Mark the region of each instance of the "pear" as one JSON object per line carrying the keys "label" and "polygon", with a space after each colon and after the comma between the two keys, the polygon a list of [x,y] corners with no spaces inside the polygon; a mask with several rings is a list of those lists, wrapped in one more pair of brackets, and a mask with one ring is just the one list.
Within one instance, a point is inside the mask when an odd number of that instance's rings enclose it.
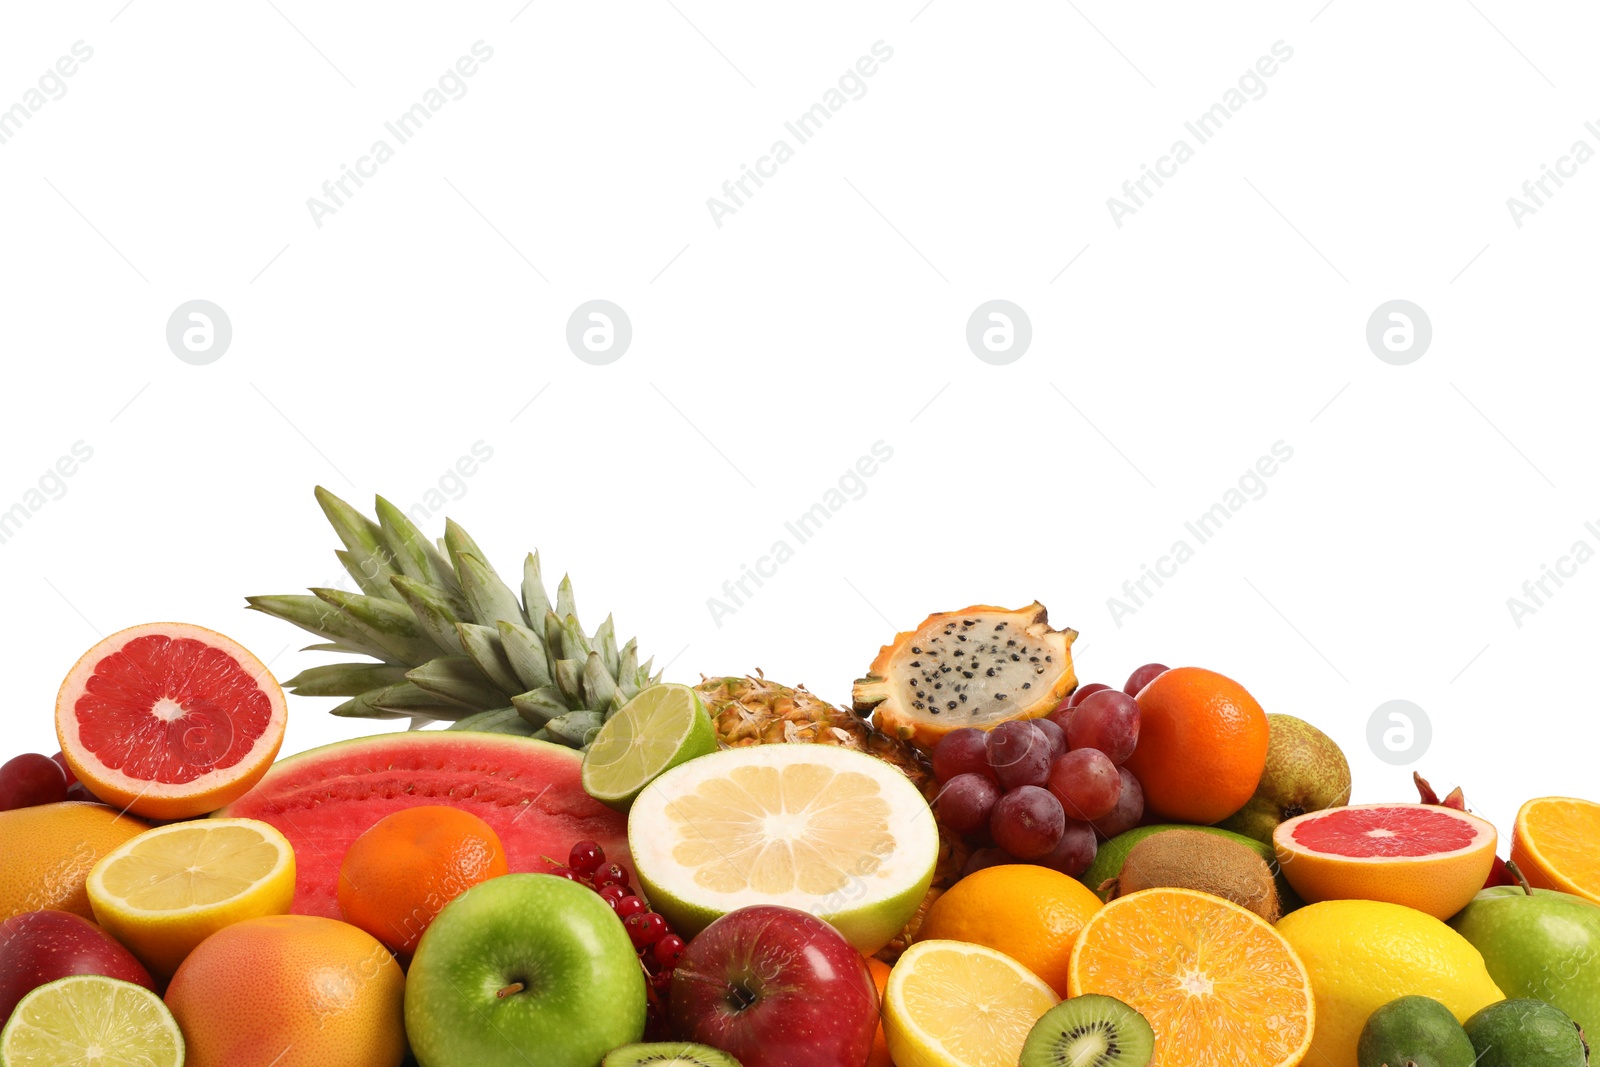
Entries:
{"label": "pear", "polygon": [[1269,844],[1275,829],[1281,823],[1305,813],[1348,804],[1351,794],[1352,779],[1348,761],[1339,746],[1323,732],[1299,718],[1284,714],[1268,714],[1269,746],[1265,767],[1254,796],[1236,813],[1216,825]]}

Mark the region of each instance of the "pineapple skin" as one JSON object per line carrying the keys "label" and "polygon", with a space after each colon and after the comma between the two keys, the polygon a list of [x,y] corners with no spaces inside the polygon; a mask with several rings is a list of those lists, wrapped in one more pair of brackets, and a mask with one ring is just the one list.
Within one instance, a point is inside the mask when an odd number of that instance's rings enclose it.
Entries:
{"label": "pineapple skin", "polygon": [[[940,790],[927,757],[909,743],[877,730],[867,717],[818,698],[802,685],[790,687],[769,680],[758,670],[755,675],[704,678],[696,689],[711,715],[722,748],[781,743],[835,744],[878,758],[903,772],[931,804]],[[907,927],[876,956],[891,965],[910,943],[933,901],[959,879],[971,852],[964,840],[941,827],[939,856],[930,892]]]}

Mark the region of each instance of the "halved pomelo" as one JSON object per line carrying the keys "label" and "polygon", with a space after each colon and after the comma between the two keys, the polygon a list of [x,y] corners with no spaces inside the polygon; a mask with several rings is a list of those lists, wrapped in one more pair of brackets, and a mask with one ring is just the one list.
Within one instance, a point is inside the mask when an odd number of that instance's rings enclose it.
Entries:
{"label": "halved pomelo", "polygon": [[864,955],[874,953],[902,930],[928,892],[939,850],[939,833],[925,798],[901,771],[881,760],[834,745],[783,743],[730,749],[688,761],[660,775],[637,796],[628,818],[628,835],[642,886],[653,908],[667,917],[680,936],[693,936],[722,914],[750,905],[771,904],[800,909],[829,922]]}
{"label": "halved pomelo", "polygon": [[510,872],[545,872],[565,862],[573,843],[591,839],[602,845],[608,862],[616,861],[632,872],[624,816],[588,796],[581,784],[582,755],[573,749],[524,737],[463,731],[415,731],[380,735],[323,746],[279,761],[251,791],[218,813],[219,817],[254,818],[276,827],[293,845],[296,863],[295,913],[340,919],[337,889],[340,867],[351,844],[387,814],[421,805],[449,805],[483,818],[501,840]]}
{"label": "halved pomelo", "polygon": [[1280,824],[1273,835],[1282,875],[1307,903],[1344,899],[1364,899],[1399,904],[1445,920],[1466,906],[1483,886],[1494,860],[1497,838],[1495,827],[1484,819],[1447,807],[1417,804],[1363,804],[1318,810]]}
{"label": "halved pomelo", "polygon": [[56,727],[63,755],[70,769],[93,795],[114,806],[156,819],[183,819],[210,812],[243,795],[266,772],[282,744],[287,714],[284,693],[264,664],[236,642],[214,631],[183,623],[151,623],[126,629],[101,640],[79,659],[62,684],[56,700]]}

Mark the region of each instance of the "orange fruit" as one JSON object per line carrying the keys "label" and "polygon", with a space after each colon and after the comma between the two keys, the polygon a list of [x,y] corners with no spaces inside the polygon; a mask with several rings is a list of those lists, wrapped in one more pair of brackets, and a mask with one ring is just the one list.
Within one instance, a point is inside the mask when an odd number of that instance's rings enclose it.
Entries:
{"label": "orange fruit", "polygon": [[[894,1067],[887,1045],[881,1018],[865,1067]],[[867,957],[866,961],[878,993],[881,1017],[883,1007],[886,987],[891,968],[882,961],[872,957]]]}
{"label": "orange fruit", "polygon": [[86,890],[87,876],[101,858],[150,828],[145,822],[100,804],[68,801],[0,812],[0,921],[26,912],[47,909],[71,912],[93,921],[94,917]]}
{"label": "orange fruit", "polygon": [[1399,904],[1446,921],[1465,907],[1482,888],[1493,864],[1498,836],[1492,824],[1469,813],[1440,806],[1416,804],[1363,804],[1318,810],[1280,824],[1273,835],[1281,872],[1307,904],[1333,900],[1370,900]]}
{"label": "orange fruit", "polygon": [[344,920],[372,935],[404,958],[409,958],[425,930],[444,906],[464,891],[488,879],[507,873],[507,858],[496,832],[478,816],[449,806],[427,805],[397,811],[379,820],[351,845],[341,866],[336,894]]}
{"label": "orange fruit", "polygon": [[209,629],[182,623],[152,623],[126,629],[101,640],[78,660],[60,687],[56,704],[56,731],[70,772],[97,798],[119,808],[153,819],[180,820],[211,812],[242,796],[264,775],[282,744],[288,712],[283,692],[264,664],[238,643]]}
{"label": "orange fruit", "polygon": [[323,917],[286,915],[250,919],[226,927],[202,942],[180,965],[164,997],[187,1042],[186,1067],[399,1067],[406,1053],[403,1013],[404,978],[391,953],[367,933],[345,923]]}
{"label": "orange fruit", "polygon": [[1289,943],[1258,915],[1221,898],[1188,889],[1158,888],[1134,893],[1110,902],[1090,918],[1070,955],[1070,996],[1094,993],[1116,997],[1144,1015],[1156,1035],[1156,1051],[1150,1067],[1292,1067],[1301,1063],[1311,1047],[1315,1018],[1314,993],[1307,969]]}
{"label": "orange fruit", "polygon": [[1125,764],[1143,786],[1147,812],[1168,821],[1210,825],[1239,810],[1255,793],[1265,766],[1269,739],[1269,723],[1259,703],[1238,683],[1218,673],[1194,666],[1168,669],[1145,686],[1136,699],[1142,714],[1137,748]]}
{"label": "orange fruit", "polygon": [[1025,864],[1010,864],[982,869],[960,880],[936,900],[919,930],[917,940],[952,940],[982,945],[1005,954],[1031,971],[1063,997],[1067,995],[1070,956],[1075,939],[1088,921],[1102,906],[1100,899],[1079,881],[1049,868]]}
{"label": "orange fruit", "polygon": [[1600,804],[1575,798],[1547,797],[1530,800],[1521,807],[1515,822],[1510,856],[1532,886],[1575,894],[1600,904],[1600,852],[1596,852],[1595,843],[1600,840]]}

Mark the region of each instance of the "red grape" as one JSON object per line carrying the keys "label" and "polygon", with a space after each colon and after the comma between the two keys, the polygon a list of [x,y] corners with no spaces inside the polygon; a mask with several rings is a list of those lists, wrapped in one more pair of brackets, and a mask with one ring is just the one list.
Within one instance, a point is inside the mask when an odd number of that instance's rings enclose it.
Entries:
{"label": "red grape", "polygon": [[1048,790],[1059,800],[1068,817],[1086,822],[1107,816],[1114,810],[1119,799],[1121,786],[1118,769],[1104,753],[1092,748],[1079,748],[1068,752],[1052,765],[1048,781]]}
{"label": "red grape", "polygon": [[1065,829],[1066,817],[1061,804],[1050,792],[1037,786],[1025,785],[1006,793],[995,806],[991,817],[990,832],[997,846],[1019,859],[1033,860],[1050,852],[1058,844]]}
{"label": "red grape", "polygon": [[961,877],[965,877],[977,871],[993,866],[1011,864],[1018,862],[1015,858],[998,848],[985,848],[974,851],[963,868]]}
{"label": "red grape", "polygon": [[51,758],[60,766],[64,773],[69,787],[79,781],[67,763],[63,752],[57,752]]}
{"label": "red grape", "polygon": [[1157,676],[1170,668],[1158,663],[1150,663],[1139,667],[1129,677],[1123,688],[1123,692],[1130,696],[1135,696],[1151,681]]}
{"label": "red grape", "polygon": [[1101,838],[1110,839],[1138,825],[1144,814],[1144,794],[1140,781],[1125,767],[1119,767],[1120,791],[1116,806],[1108,815],[1093,821],[1094,829]]}
{"label": "red grape", "polygon": [[1065,737],[1070,737],[1070,724],[1076,713],[1076,708],[1068,707],[1063,703],[1047,716],[1047,720],[1054,723],[1062,730]]}
{"label": "red grape", "polygon": [[934,747],[931,754],[931,760],[936,779],[942,784],[961,774],[976,773],[994,779],[994,773],[988,761],[987,746],[987,736],[983,731],[973,728],[959,728],[944,736]]}
{"label": "red grape", "polygon": [[1001,724],[988,734],[987,746],[988,760],[1002,789],[1009,791],[1025,786],[1043,786],[1048,777],[1050,765],[1050,743],[1047,737],[1028,720],[1013,720]]}
{"label": "red grape", "polygon": [[1094,861],[1098,848],[1095,832],[1092,825],[1068,818],[1061,840],[1052,851],[1034,862],[1073,877],[1081,875]]}
{"label": "red grape", "polygon": [[1050,744],[1050,759],[1052,763],[1068,750],[1064,727],[1048,717],[1036,719],[1030,720],[1037,731],[1043,732]]}
{"label": "red grape", "polygon": [[0,811],[60,802],[66,799],[68,783],[61,767],[50,757],[35,753],[27,753],[13,758],[0,766]]}
{"label": "red grape", "polygon": [[581,874],[591,875],[605,863],[605,855],[601,845],[591,840],[577,842],[571,849],[568,866]]}
{"label": "red grape", "polygon": [[981,775],[969,773],[956,776],[944,784],[934,802],[939,820],[945,827],[959,834],[971,833],[987,825],[992,811],[1002,794],[998,785],[988,778]]}
{"label": "red grape", "polygon": [[1090,683],[1079,686],[1066,701],[1066,707],[1075,708],[1089,696],[1096,692],[1106,690],[1111,687],[1101,683]]}
{"label": "red grape", "polygon": [[1131,756],[1137,745],[1140,728],[1140,710],[1134,698],[1116,690],[1105,690],[1093,695],[1075,710],[1067,735],[1069,749],[1096,749],[1105,754],[1113,764],[1120,765]]}

